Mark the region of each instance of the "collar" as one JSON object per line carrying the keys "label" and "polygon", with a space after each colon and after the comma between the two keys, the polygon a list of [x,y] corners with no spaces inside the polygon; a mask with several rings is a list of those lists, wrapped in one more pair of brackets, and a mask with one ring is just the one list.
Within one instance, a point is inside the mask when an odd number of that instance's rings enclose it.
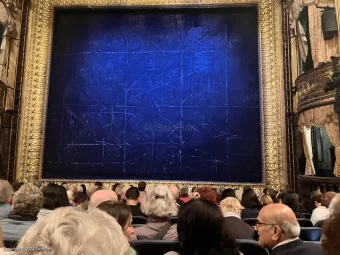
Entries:
{"label": "collar", "polygon": [[225,212],[224,214],[223,212],[223,217],[235,217],[241,219],[241,216],[239,214],[232,212]]}
{"label": "collar", "polygon": [[285,240],[279,243],[274,247],[273,246],[272,250],[278,247],[279,246],[289,243],[295,241],[299,239],[299,237],[295,237],[297,238],[289,239]]}

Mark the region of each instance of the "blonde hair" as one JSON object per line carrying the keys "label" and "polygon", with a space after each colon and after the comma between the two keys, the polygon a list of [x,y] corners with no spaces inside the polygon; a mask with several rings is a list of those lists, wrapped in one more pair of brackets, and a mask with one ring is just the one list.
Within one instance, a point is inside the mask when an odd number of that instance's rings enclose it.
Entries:
{"label": "blonde hair", "polygon": [[232,212],[237,214],[240,215],[243,208],[244,208],[240,203],[237,198],[231,197],[227,197],[220,202],[220,206],[222,213],[225,213]]}
{"label": "blonde hair", "polygon": [[145,201],[141,204],[141,209],[144,214],[149,216],[164,217],[177,216],[178,210],[176,203],[171,193],[167,187],[161,186],[157,186],[151,190],[147,195]]}
{"label": "blonde hair", "polygon": [[264,194],[260,195],[259,199],[260,203],[264,206],[269,204],[273,204],[273,201],[271,197],[267,194]]}
{"label": "blonde hair", "polygon": [[94,208],[87,213],[78,211],[70,207],[65,207],[57,209],[45,218],[32,226],[21,239],[18,245],[19,248],[28,247],[40,247],[40,251],[36,250],[32,251],[24,250],[14,253],[18,255],[66,255],[70,254],[75,255],[90,255],[94,254],[103,255],[131,255],[130,247],[128,242],[122,231],[121,226],[117,223],[115,219],[106,213]]}
{"label": "blonde hair", "polygon": [[34,184],[29,183],[21,186],[18,191],[14,194],[12,201],[12,205],[14,206],[14,210],[20,215],[26,215],[36,217],[40,210],[43,206],[43,195],[41,189],[34,185]]}
{"label": "blonde hair", "polygon": [[0,203],[8,203],[8,199],[11,198],[14,192],[12,187],[8,181],[6,180],[2,180],[1,178],[0,183]]}

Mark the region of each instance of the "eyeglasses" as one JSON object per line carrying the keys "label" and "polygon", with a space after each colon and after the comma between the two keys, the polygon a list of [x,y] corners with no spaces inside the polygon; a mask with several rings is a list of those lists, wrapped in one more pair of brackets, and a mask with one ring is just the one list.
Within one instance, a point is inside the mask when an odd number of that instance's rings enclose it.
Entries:
{"label": "eyeglasses", "polygon": [[265,223],[261,222],[258,220],[256,220],[255,223],[255,227],[257,228],[262,225],[274,226],[276,224]]}
{"label": "eyeglasses", "polygon": [[255,223],[255,229],[256,231],[259,227],[260,226],[262,225],[273,226],[280,228],[281,232],[284,233],[285,233],[280,226],[279,226],[275,224],[265,223],[261,222],[258,220],[256,220]]}

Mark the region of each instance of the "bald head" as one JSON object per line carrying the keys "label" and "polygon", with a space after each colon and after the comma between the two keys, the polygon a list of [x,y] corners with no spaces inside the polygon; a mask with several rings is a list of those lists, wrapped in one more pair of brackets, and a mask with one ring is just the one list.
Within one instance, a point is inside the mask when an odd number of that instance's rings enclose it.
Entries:
{"label": "bald head", "polygon": [[118,201],[118,198],[115,192],[111,190],[99,190],[95,192],[94,192],[90,198],[89,207],[93,208],[97,207],[100,203],[107,201]]}
{"label": "bald head", "polygon": [[169,188],[170,191],[175,200],[179,198],[179,189],[174,185],[170,185]]}
{"label": "bald head", "polygon": [[269,204],[261,209],[258,218],[259,223],[257,226],[259,237],[259,243],[266,248],[270,249],[274,247],[279,243],[285,240],[294,238],[299,237],[300,233],[300,227],[295,215],[291,208],[283,204]]}
{"label": "bald head", "polygon": [[332,200],[336,195],[338,193],[332,192],[326,192],[321,200],[321,204],[326,207],[328,208]]}

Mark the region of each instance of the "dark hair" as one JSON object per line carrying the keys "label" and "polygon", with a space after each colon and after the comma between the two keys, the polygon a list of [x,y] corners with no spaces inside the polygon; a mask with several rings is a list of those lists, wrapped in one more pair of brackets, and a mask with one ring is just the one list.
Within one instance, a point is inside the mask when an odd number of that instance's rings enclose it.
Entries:
{"label": "dark hair", "polygon": [[83,202],[87,201],[88,197],[87,194],[81,193],[77,193],[77,194],[74,199],[74,203],[78,204],[82,204]]}
{"label": "dark hair", "polygon": [[219,207],[212,202],[202,199],[194,199],[183,205],[178,215],[178,221],[177,230],[181,251],[180,255],[195,254],[199,255],[202,254],[238,254],[237,248],[235,240],[229,238],[224,229],[224,221],[222,213]]}
{"label": "dark hair", "polygon": [[278,192],[272,188],[268,188],[267,192],[270,197],[272,198],[273,202],[273,203],[277,203],[279,202],[277,196],[277,194]]}
{"label": "dark hair", "polygon": [[113,201],[105,201],[98,205],[97,208],[103,211],[104,211],[116,219],[118,223],[122,228],[123,229],[128,222],[128,219],[129,221],[131,214],[131,210],[129,206],[123,203],[121,203]]}
{"label": "dark hair", "polygon": [[12,187],[14,192],[18,191],[20,188],[24,183],[22,182],[13,181],[11,184]]}
{"label": "dark hair", "polygon": [[102,187],[103,187],[103,183],[98,181],[96,183],[95,181],[95,186]]}
{"label": "dark hair", "polygon": [[67,195],[66,189],[62,186],[55,184],[49,184],[43,188],[43,198],[44,196],[43,208],[51,210],[53,210],[57,208],[62,207],[70,206],[70,204]]}
{"label": "dark hair", "polygon": [[86,185],[84,184],[79,185],[83,188],[83,194],[87,194],[86,189]]}
{"label": "dark hair", "polygon": [[67,184],[68,186],[68,183],[66,182],[62,182],[61,185]]}
{"label": "dark hair", "polygon": [[222,193],[222,200],[227,197],[232,197],[236,198],[236,195],[234,190],[229,188],[227,189],[225,189]]}
{"label": "dark hair", "polygon": [[281,199],[282,203],[286,205],[292,209],[294,211],[292,212],[297,212],[299,205],[298,197],[297,194],[291,193],[281,193]]}
{"label": "dark hair", "polygon": [[242,195],[241,205],[246,208],[254,208],[261,209],[261,207],[262,207],[256,194],[254,190],[250,189],[245,190]]}
{"label": "dark hair", "polygon": [[185,186],[181,188],[180,191],[180,196],[183,197],[188,197],[188,187],[185,187]]}
{"label": "dark hair", "polygon": [[137,187],[130,187],[126,192],[125,197],[127,198],[125,199],[137,200],[139,197],[140,193]]}
{"label": "dark hair", "polygon": [[192,187],[191,192],[196,192],[197,188],[198,187]]}
{"label": "dark hair", "polygon": [[146,185],[147,184],[143,181],[142,181],[138,183],[138,190],[141,191],[145,191]]}
{"label": "dark hair", "polygon": [[121,184],[119,183],[115,183],[115,184],[111,186],[111,190],[115,191],[115,189]]}

